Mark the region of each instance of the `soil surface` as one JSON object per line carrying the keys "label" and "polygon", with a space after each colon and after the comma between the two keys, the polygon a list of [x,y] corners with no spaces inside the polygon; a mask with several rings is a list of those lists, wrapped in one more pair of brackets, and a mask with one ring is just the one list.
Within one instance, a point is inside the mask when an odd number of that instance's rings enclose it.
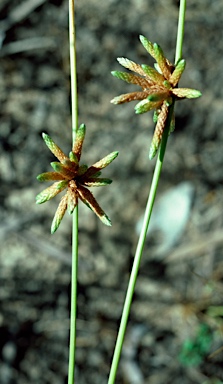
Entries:
{"label": "soil surface", "polygon": [[[187,63],[180,85],[201,90],[203,97],[197,100],[185,100],[176,104],[176,128],[169,138],[152,224],[141,263],[123,351],[116,384],[223,384],[223,263],[222,256],[223,234],[223,149],[223,89],[222,85],[223,51],[222,27],[223,23],[223,1],[190,0],[187,9],[183,55]],[[43,142],[41,133],[46,131],[67,154],[71,146],[70,90],[68,31],[68,0],[0,0],[0,175],[1,179],[0,234],[0,384],[67,384],[70,293],[71,251],[71,218],[67,213],[57,233],[50,236],[50,226],[59,198],[39,206],[35,206],[35,197],[46,185],[40,185],[36,179],[37,174],[50,170],[50,161],[56,161]],[[146,202],[155,163],[147,158],[154,127],[151,113],[134,115],[134,102],[121,106],[109,104],[112,97],[137,89],[110,76],[111,70],[122,70],[115,58],[126,57],[137,62],[153,65],[153,60],[141,45],[138,37],[141,33],[161,46],[169,60],[174,61],[179,1],[173,0],[76,0],[78,89],[79,97],[79,122],[87,124],[87,132],[81,160],[90,165],[114,150],[119,150],[119,156],[102,174],[113,179],[112,186],[97,189],[94,194],[113,222],[112,228],[105,227],[87,207],[79,204],[79,255],[76,384],[106,384],[137,240],[137,233]]]}

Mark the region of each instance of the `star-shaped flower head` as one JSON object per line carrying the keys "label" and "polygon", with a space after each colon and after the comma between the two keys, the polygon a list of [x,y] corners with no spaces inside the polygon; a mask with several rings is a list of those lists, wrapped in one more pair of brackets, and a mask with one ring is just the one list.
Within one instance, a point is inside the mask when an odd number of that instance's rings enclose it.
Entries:
{"label": "star-shaped flower head", "polygon": [[[114,71],[113,70],[112,75],[129,83],[139,85],[142,89],[142,91],[132,92],[118,96],[110,101],[114,104],[120,104],[136,100],[141,100],[135,107],[135,113],[140,114],[155,109],[154,118],[156,125],[152,142],[151,144],[149,156],[151,160],[155,156],[161,141],[162,136],[165,126],[168,113],[168,107],[172,104],[174,100],[180,100],[186,98],[196,98],[201,96],[200,92],[196,90],[188,88],[178,88],[177,86],[181,76],[185,68],[185,60],[181,59],[175,66],[168,61],[159,45],[155,43],[153,44],[141,34],[140,39],[142,44],[148,52],[156,61],[153,68],[144,64],[140,65],[126,58],[119,58],[117,59],[120,64],[126,68],[136,73],[136,74],[126,72]],[[174,129],[174,116],[173,116],[170,129],[171,133]]]}
{"label": "star-shaped flower head", "polygon": [[37,176],[38,181],[55,181],[51,186],[44,190],[36,196],[36,203],[39,204],[46,202],[67,188],[66,194],[62,197],[54,217],[51,228],[51,233],[53,233],[57,230],[67,209],[69,214],[72,214],[77,204],[79,199],[95,212],[95,213],[103,223],[109,226],[111,225],[111,221],[99,205],[91,192],[85,187],[93,187],[106,186],[113,181],[109,179],[99,177],[102,169],[109,165],[117,156],[119,152],[113,152],[97,162],[90,167],[79,164],[86,129],[84,124],[81,124],[77,132],[76,139],[68,158],[47,134],[43,133],[43,139],[50,150],[60,162],[52,162],[51,165],[55,172],[49,172],[43,173]]}

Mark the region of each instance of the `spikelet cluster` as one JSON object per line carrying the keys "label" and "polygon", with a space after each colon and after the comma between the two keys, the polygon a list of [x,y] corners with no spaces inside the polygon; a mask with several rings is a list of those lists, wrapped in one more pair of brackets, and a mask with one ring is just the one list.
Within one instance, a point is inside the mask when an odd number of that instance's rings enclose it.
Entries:
{"label": "spikelet cluster", "polygon": [[[120,95],[111,100],[111,103],[116,104],[120,104],[136,100],[140,100],[135,107],[135,114],[141,114],[155,109],[154,120],[156,123],[153,139],[151,144],[149,156],[151,160],[156,154],[160,144],[165,127],[168,114],[168,108],[175,100],[179,100],[187,98],[196,98],[201,96],[200,92],[196,90],[188,88],[178,88],[178,83],[185,68],[185,60],[181,59],[175,66],[168,61],[159,45],[155,43],[153,44],[146,38],[140,34],[140,39],[142,44],[147,51],[156,61],[153,68],[144,64],[140,65],[126,58],[118,58],[117,60],[121,65],[134,73],[117,71],[112,71],[112,75],[126,82],[140,86],[143,90]],[[174,131],[174,115],[170,125],[171,126],[170,130]]]}
{"label": "spikelet cluster", "polygon": [[76,135],[76,139],[68,158],[64,153],[47,134],[43,133],[43,139],[50,150],[59,161],[60,162],[52,162],[51,165],[54,171],[52,172],[46,172],[37,176],[37,178],[40,182],[53,181],[54,183],[36,196],[36,203],[41,204],[51,199],[64,190],[66,190],[66,194],[62,197],[54,217],[51,228],[51,233],[54,233],[58,228],[67,209],[69,214],[72,214],[77,204],[79,199],[91,209],[99,218],[104,224],[110,226],[112,222],[99,205],[88,187],[94,187],[105,186],[111,183],[111,179],[99,177],[102,169],[109,165],[117,156],[118,152],[113,152],[89,167],[86,165],[79,165],[86,128],[83,123],[79,128]]}

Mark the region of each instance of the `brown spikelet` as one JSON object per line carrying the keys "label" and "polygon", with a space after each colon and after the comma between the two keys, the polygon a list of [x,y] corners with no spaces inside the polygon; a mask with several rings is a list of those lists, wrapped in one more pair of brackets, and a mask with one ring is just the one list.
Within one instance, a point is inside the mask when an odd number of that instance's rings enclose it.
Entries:
{"label": "brown spikelet", "polygon": [[55,233],[55,232],[58,228],[62,220],[67,208],[67,201],[68,199],[67,194],[62,197],[58,207],[55,214],[51,227],[51,234]]}
{"label": "brown spikelet", "polygon": [[137,100],[142,100],[148,97],[148,92],[144,92],[140,91],[142,92],[133,92],[125,94],[120,95],[116,97],[111,100],[111,103],[116,104],[121,104],[123,103],[132,101]]}
{"label": "brown spikelet", "polygon": [[145,74],[141,66],[141,65],[138,64],[134,62],[133,61],[126,58],[117,58],[118,61],[121,65],[130,70],[141,75],[141,76],[145,76]]}
{"label": "brown spikelet", "polygon": [[160,144],[165,126],[168,114],[168,107],[165,102],[162,105],[161,110],[159,114],[153,137],[150,149],[149,156],[150,159],[153,159],[156,154]]}

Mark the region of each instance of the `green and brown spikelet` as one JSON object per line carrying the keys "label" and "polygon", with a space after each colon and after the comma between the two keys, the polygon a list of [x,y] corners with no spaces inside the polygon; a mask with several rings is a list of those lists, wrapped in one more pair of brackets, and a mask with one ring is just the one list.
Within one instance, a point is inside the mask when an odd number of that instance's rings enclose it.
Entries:
{"label": "green and brown spikelet", "polygon": [[[153,44],[141,34],[140,39],[142,44],[148,52],[156,61],[153,68],[144,64],[140,65],[126,58],[117,58],[118,62],[123,66],[136,74],[118,71],[113,71],[112,75],[126,82],[138,85],[142,88],[142,91],[132,92],[115,97],[110,101],[114,104],[120,104],[136,100],[141,100],[135,107],[135,113],[141,114],[155,109],[154,118],[156,125],[153,138],[150,149],[149,156],[151,160],[155,156],[160,144],[164,128],[165,128],[169,107],[174,101],[186,98],[196,98],[201,96],[200,92],[196,90],[188,88],[178,88],[177,86],[181,76],[185,68],[185,60],[181,59],[175,66],[168,61],[159,45],[155,43]],[[170,131],[174,131],[174,115],[170,125]]]}
{"label": "green and brown spikelet", "polygon": [[106,186],[113,181],[109,179],[99,177],[102,169],[109,165],[117,156],[118,152],[113,152],[97,162],[90,167],[86,165],[80,165],[79,163],[81,156],[82,148],[86,130],[85,126],[83,123],[79,128],[76,135],[76,139],[68,158],[47,134],[43,133],[43,139],[50,150],[60,162],[51,162],[54,172],[46,172],[37,176],[37,179],[42,182],[45,181],[55,181],[52,185],[44,190],[36,196],[36,203],[39,204],[46,202],[61,192],[66,189],[66,194],[62,197],[54,217],[51,228],[51,233],[53,233],[57,230],[67,209],[69,214],[72,214],[77,204],[79,199],[90,208],[91,208],[104,224],[111,226],[111,221],[99,205],[91,192],[85,187],[93,187]]}

